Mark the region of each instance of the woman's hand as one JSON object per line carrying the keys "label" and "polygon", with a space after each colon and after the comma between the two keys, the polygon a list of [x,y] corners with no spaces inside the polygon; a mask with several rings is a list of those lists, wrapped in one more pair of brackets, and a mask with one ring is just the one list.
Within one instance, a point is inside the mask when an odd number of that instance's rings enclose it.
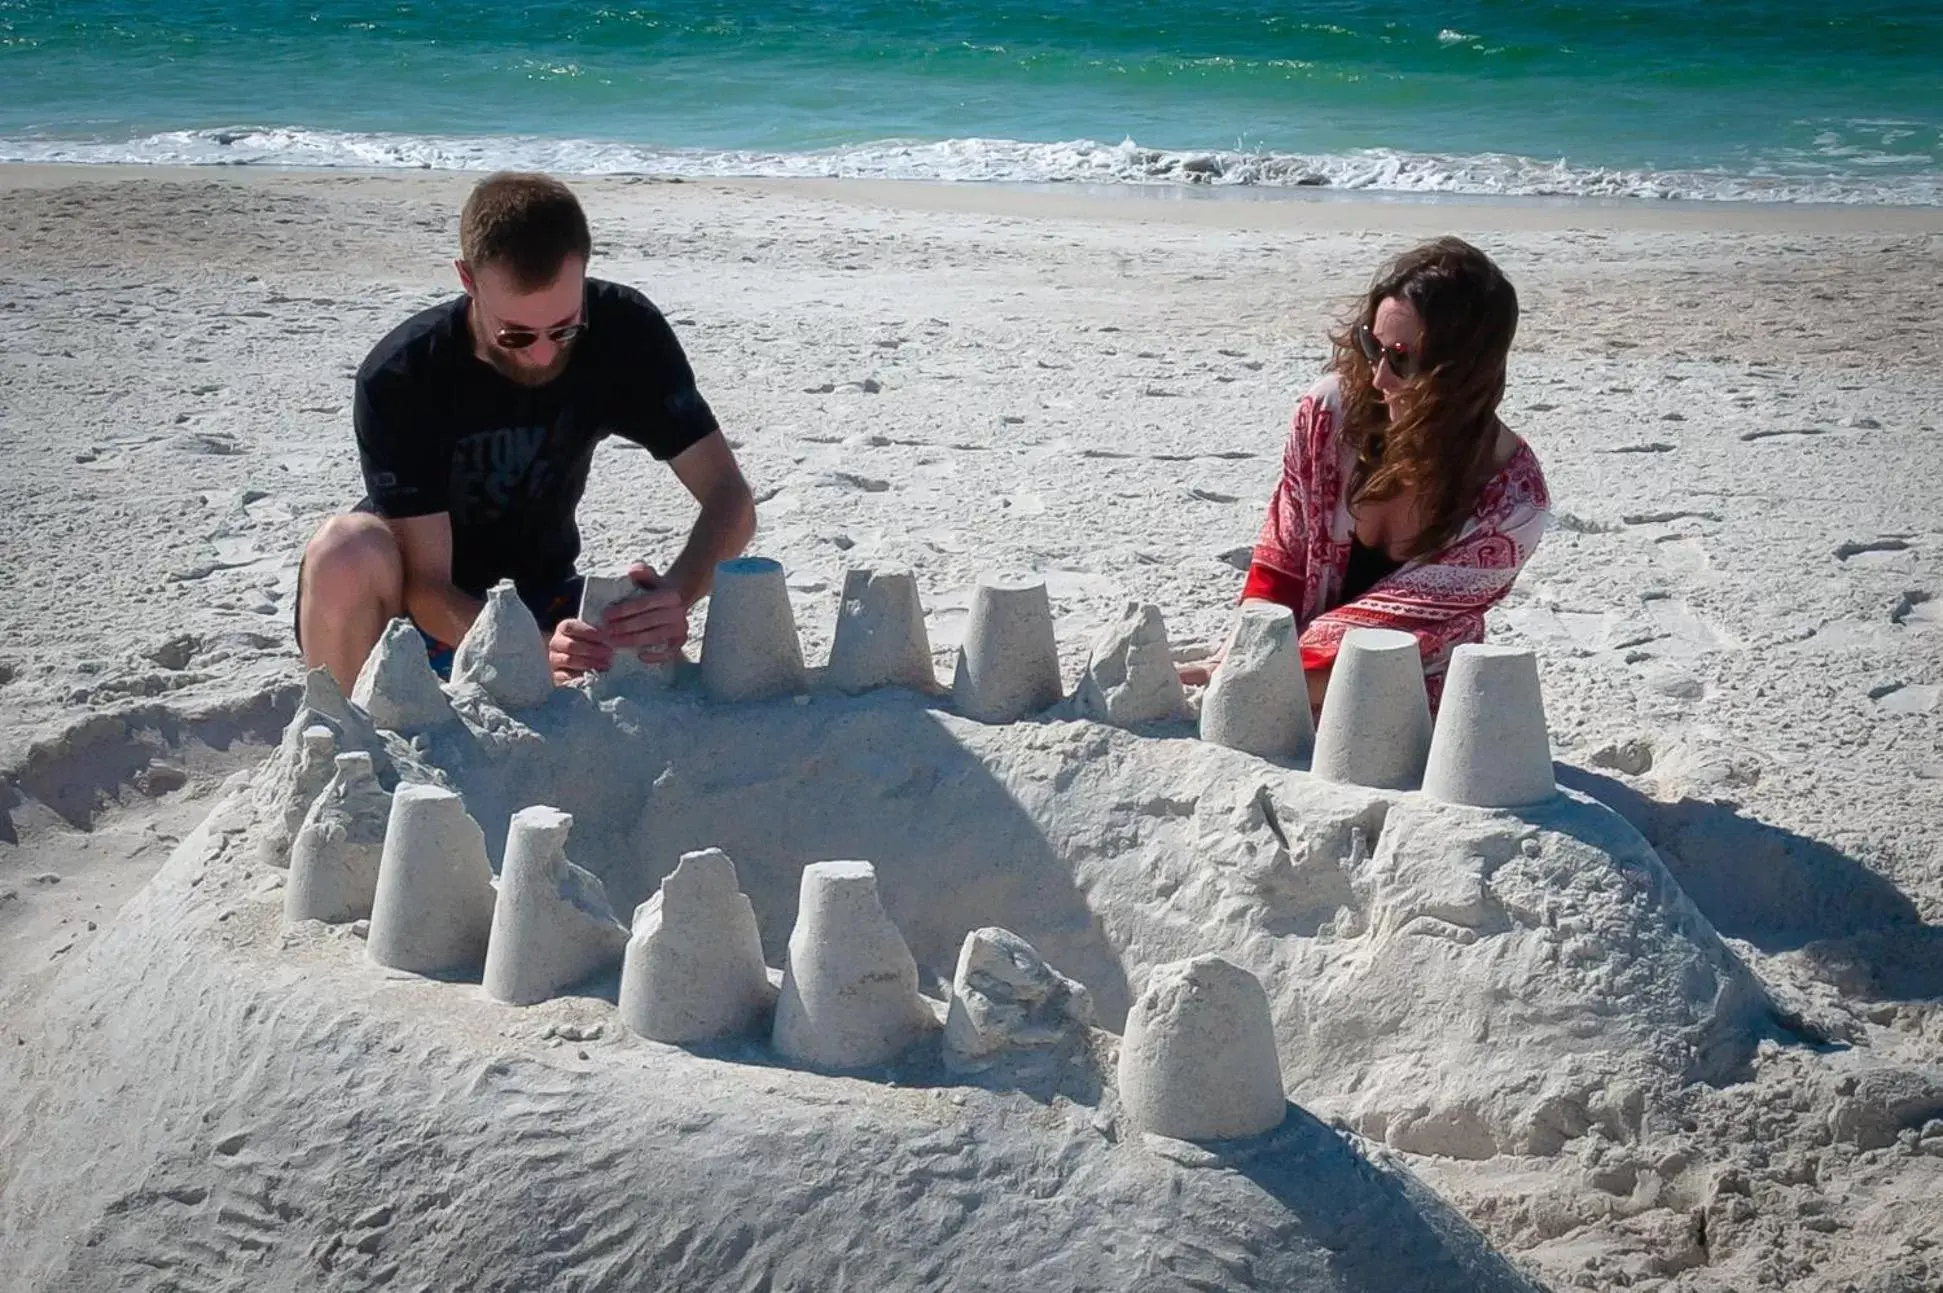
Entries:
{"label": "woman's hand", "polygon": [[1189,686],[1205,686],[1209,684],[1215,671],[1220,667],[1226,657],[1223,651],[1217,651],[1197,660],[1179,662],[1176,666],[1177,674],[1182,684]]}

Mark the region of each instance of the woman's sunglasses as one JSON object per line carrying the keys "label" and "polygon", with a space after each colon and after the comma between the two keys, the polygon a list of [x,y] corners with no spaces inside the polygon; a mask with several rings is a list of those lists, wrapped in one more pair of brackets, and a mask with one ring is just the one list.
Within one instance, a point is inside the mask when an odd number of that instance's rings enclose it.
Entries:
{"label": "woman's sunglasses", "polygon": [[583,321],[553,327],[538,331],[530,329],[513,327],[502,327],[494,335],[494,343],[502,349],[510,351],[522,350],[535,344],[542,335],[558,346],[566,346],[587,330],[587,323]]}
{"label": "woman's sunglasses", "polygon": [[1359,325],[1355,334],[1358,346],[1374,370],[1384,360],[1388,361],[1392,373],[1398,380],[1409,381],[1416,375],[1418,367],[1417,357],[1400,344],[1385,346],[1378,340],[1369,326]]}

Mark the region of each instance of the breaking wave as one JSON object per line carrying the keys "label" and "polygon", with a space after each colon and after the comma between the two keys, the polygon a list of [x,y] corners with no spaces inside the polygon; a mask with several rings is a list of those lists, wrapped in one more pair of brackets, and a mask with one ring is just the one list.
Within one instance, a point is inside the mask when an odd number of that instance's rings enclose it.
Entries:
{"label": "breaking wave", "polygon": [[0,139],[0,162],[264,166],[475,171],[516,168],[585,175],[638,175],[697,178],[845,178],[1048,184],[1072,183],[1340,190],[1397,193],[1943,206],[1943,176],[1934,172],[1842,175],[1804,164],[1803,173],[1606,169],[1506,154],[1443,155],[1374,150],[1315,155],[1252,151],[1187,151],[1083,140],[1050,143],[977,138],[937,141],[883,140],[816,151],[788,152],[661,148],[624,142],[519,136],[475,137],[343,132],[297,128],[239,127],[165,132],[125,141],[84,141],[44,138]]}

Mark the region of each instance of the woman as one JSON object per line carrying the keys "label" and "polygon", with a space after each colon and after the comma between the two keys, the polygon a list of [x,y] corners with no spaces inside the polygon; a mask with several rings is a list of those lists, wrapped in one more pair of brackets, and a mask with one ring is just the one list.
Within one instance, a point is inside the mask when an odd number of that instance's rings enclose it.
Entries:
{"label": "woman", "polygon": [[[1491,259],[1459,238],[1442,238],[1402,254],[1379,276],[1350,325],[1334,337],[1331,369],[1300,402],[1242,596],[1294,609],[1312,705],[1319,705],[1342,638],[1351,628],[1374,627],[1409,631],[1419,639],[1432,712],[1438,705],[1451,652],[1459,644],[1483,640],[1485,612],[1507,593],[1546,527],[1550,500],[1536,456],[1497,418],[1517,316],[1516,292]],[[1185,681],[1206,681],[1209,666],[1183,672]]]}

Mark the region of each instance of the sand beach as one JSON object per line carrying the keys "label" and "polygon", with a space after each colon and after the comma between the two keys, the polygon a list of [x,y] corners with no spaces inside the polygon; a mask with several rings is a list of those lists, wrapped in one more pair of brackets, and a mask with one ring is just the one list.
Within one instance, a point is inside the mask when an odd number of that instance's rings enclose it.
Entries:
{"label": "sand beach", "polygon": [[[639,286],[668,314],[757,494],[756,553],[782,562],[806,658],[825,658],[847,568],[899,564],[916,573],[939,677],[948,678],[981,572],[1031,570],[1047,581],[1068,688],[1084,668],[1089,639],[1134,600],[1160,606],[1177,656],[1204,654],[1226,633],[1296,400],[1325,366],[1325,336],[1385,257],[1425,237],[1455,232],[1485,249],[1516,283],[1523,311],[1503,416],[1545,464],[1554,523],[1488,633],[1536,652],[1560,783],[1623,816],[1773,1005],[1736,1070],[1653,1093],[1623,1136],[1589,1129],[1523,1148],[1360,1127],[1342,1133],[1420,1180],[1523,1276],[1551,1288],[1913,1290],[1943,1288],[1943,306],[1943,214],[1934,208],[1280,194],[1264,199],[1041,186],[602,178],[574,182],[594,225],[596,275]],[[275,745],[299,702],[291,607],[301,544],[361,492],[350,422],[351,375],[370,346],[404,316],[450,295],[462,174],[0,165],[0,958],[0,1128],[0,1259],[32,1257],[30,1288],[287,1286],[276,1253],[317,1251],[330,1226],[301,1207],[252,1229],[224,1221],[222,1187],[132,1182],[118,1206],[20,1193],[49,1174],[35,1122],[116,1135],[125,1107],[70,1108],[49,1093],[77,1018],[52,1018],[128,909],[142,913],[103,959],[168,935],[144,886]],[[694,513],[670,472],[613,439],[601,447],[580,517],[586,573],[671,558]],[[278,874],[258,867],[214,937],[275,945]],[[254,1162],[261,1197],[303,1195],[309,1162]],[[376,1287],[382,1267],[323,1263],[315,1287]],[[1168,759],[1127,749],[1131,797]],[[557,1055],[575,1050],[572,1033],[505,1043]]]}

